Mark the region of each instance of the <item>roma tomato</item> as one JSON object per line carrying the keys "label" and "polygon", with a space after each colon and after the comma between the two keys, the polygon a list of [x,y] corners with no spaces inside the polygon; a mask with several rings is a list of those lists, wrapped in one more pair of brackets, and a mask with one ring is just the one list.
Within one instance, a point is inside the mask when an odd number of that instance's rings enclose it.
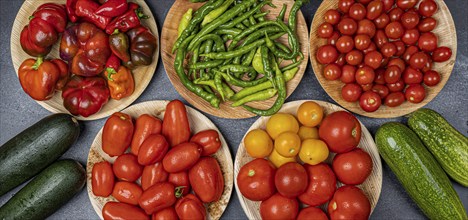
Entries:
{"label": "roma tomato", "polygon": [[151,219],[154,220],[177,220],[178,218],[178,216],[176,212],[174,207],[169,207],[167,208],[166,208],[157,212],[153,213]]}
{"label": "roma tomato", "polygon": [[191,188],[190,182],[189,179],[188,172],[184,171],[185,172],[174,173],[170,173],[167,181],[173,184],[176,188],[177,189],[178,188],[181,190],[179,191],[182,195],[186,195],[190,192]]}
{"label": "roma tomato", "polygon": [[121,202],[133,205],[138,205],[138,201],[141,196],[143,192],[142,188],[138,185],[134,183],[130,182],[120,181],[115,184],[114,189],[112,193],[112,196]]}
{"label": "roma tomato", "polygon": [[260,203],[260,214],[262,219],[275,220],[290,220],[288,219],[294,220],[298,214],[299,208],[299,204],[297,200],[284,197],[278,193],[265,200]]}
{"label": "roma tomato", "polygon": [[370,203],[368,199],[364,193],[359,188],[349,185],[345,185],[347,186],[340,187],[335,193],[332,199],[328,205],[328,212],[331,219],[349,219],[364,220],[369,218],[371,208]]}
{"label": "roma tomato", "polygon": [[157,118],[147,114],[143,114],[136,119],[135,125],[135,129],[133,137],[131,144],[131,151],[134,155],[138,155],[139,149],[141,145],[148,137],[149,136],[153,134],[161,134],[162,124],[161,120]]}
{"label": "roma tomato", "polygon": [[116,158],[113,166],[113,170],[115,175],[118,179],[130,182],[133,182],[137,180],[141,175],[143,171],[143,167],[138,163],[138,160],[136,156],[132,154],[124,154]]}
{"label": "roma tomato", "polygon": [[200,157],[200,153],[201,149],[197,144],[186,142],[188,143],[183,143],[175,146],[167,153],[162,162],[165,170],[170,173],[175,173],[187,170],[191,167],[197,162]]}
{"label": "roma tomato", "polygon": [[142,165],[148,165],[153,164],[162,160],[166,154],[169,148],[169,145],[164,136],[163,136],[159,134],[152,134],[142,143],[138,152],[138,162]]}
{"label": "roma tomato", "polygon": [[361,137],[361,126],[358,120],[351,113],[343,111],[339,111],[330,114],[326,116],[319,128],[319,134],[320,138],[326,142],[328,147],[329,147],[330,151],[337,153],[342,153],[347,152],[355,148],[359,144]]}
{"label": "roma tomato", "polygon": [[237,184],[239,189],[243,196],[250,200],[255,201],[262,201],[267,199],[273,195],[276,191],[275,184],[275,175],[276,169],[269,161],[262,158],[257,158],[259,159],[255,159],[241,167],[237,177]]}
{"label": "roma tomato", "polygon": [[317,206],[321,205],[325,203],[331,199],[336,189],[336,179],[335,175],[329,165],[325,163],[321,163],[317,165],[310,165],[306,164],[304,167],[308,174],[309,183],[305,192],[298,197],[301,202],[310,206]]}
{"label": "roma tomato", "polygon": [[359,148],[357,148],[349,152],[341,154],[337,154],[334,158],[332,164],[333,170],[339,180],[343,183],[349,185],[358,185],[363,183],[367,178],[370,174],[373,168],[372,160],[368,153]]}
{"label": "roma tomato", "polygon": [[439,47],[435,49],[432,55],[432,60],[435,62],[444,62],[450,59],[452,55],[452,51],[450,48],[446,47]]}
{"label": "roma tomato", "polygon": [[109,162],[105,161],[94,164],[92,171],[92,189],[94,196],[108,197],[112,192],[114,185],[114,174],[112,169],[112,165]]}
{"label": "roma tomato", "polygon": [[202,157],[189,171],[189,178],[192,188],[196,195],[198,195],[203,202],[207,203],[217,201],[221,198],[224,188],[224,178],[219,165],[216,159],[212,157]]}
{"label": "roma tomato", "polygon": [[156,183],[163,182],[164,182],[168,179],[168,175],[169,175],[164,169],[162,163],[154,163],[156,164],[146,166],[144,167],[143,172],[141,178],[141,185],[144,191],[150,187]]}
{"label": "roma tomato", "polygon": [[327,216],[320,208],[314,207],[309,206],[309,207],[301,209],[297,217],[297,220],[308,220],[312,219],[317,220],[328,220],[328,218]]}
{"label": "roma tomato", "polygon": [[119,156],[123,154],[129,146],[132,140],[133,133],[134,127],[131,116],[127,114],[119,112],[116,112],[108,118],[103,128],[102,137],[102,148],[105,153],[112,157],[115,156]]}
{"label": "roma tomato", "polygon": [[175,205],[175,210],[180,220],[200,219],[201,220],[206,219],[206,210],[199,198],[198,197],[192,194],[191,194],[179,199]]}
{"label": "roma tomato", "polygon": [[306,189],[308,185],[308,179],[307,172],[302,165],[295,162],[291,162],[283,165],[278,169],[275,175],[275,185],[279,193],[283,196],[290,198],[294,198],[298,196],[303,193]]}
{"label": "roma tomato", "polygon": [[112,202],[107,202],[104,206],[102,210],[102,215],[104,219],[104,220],[125,219],[135,219],[148,220],[150,219],[148,215],[141,209],[139,207],[124,203],[116,202],[114,202],[110,201]]}
{"label": "roma tomato", "polygon": [[189,141],[191,132],[186,109],[185,105],[181,101],[177,100],[173,100],[167,104],[166,109],[163,120],[162,129],[162,133],[168,140],[171,146],[175,146],[182,143]]}
{"label": "roma tomato", "polygon": [[404,93],[400,92],[391,92],[385,99],[385,100],[384,104],[389,107],[396,107],[401,105],[406,100],[405,97]]}
{"label": "roma tomato", "polygon": [[161,183],[157,183],[152,186],[143,192],[139,200],[139,206],[149,215],[153,213],[157,212],[171,206],[175,203],[177,199],[175,195],[175,188],[173,184],[165,182]]}
{"label": "roma tomato", "polygon": [[219,137],[219,133],[215,130],[212,129],[199,132],[193,136],[189,141],[197,144],[202,147],[201,157],[202,156],[208,156],[214,154],[219,150],[221,146],[221,142]]}

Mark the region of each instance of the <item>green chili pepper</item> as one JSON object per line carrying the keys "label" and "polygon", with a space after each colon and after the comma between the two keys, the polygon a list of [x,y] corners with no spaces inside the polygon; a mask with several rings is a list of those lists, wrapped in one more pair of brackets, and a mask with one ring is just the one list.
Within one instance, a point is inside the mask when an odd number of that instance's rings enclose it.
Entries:
{"label": "green chili pepper", "polygon": [[297,68],[301,63],[304,58],[300,58],[302,59],[298,61],[299,62],[293,63],[291,64],[282,68],[281,69],[282,72],[293,69],[293,68]]}
{"label": "green chili pepper", "polygon": [[247,28],[241,23],[240,23],[235,26],[235,27],[242,30],[245,30]]}
{"label": "green chili pepper", "polygon": [[[243,42],[237,47],[243,47],[257,40],[262,37],[264,37],[264,33],[272,34],[272,36],[279,36],[278,38],[287,33],[285,32],[283,32],[282,29],[275,26],[271,27],[266,27],[258,31],[251,34],[243,40]],[[275,39],[272,37],[270,37],[271,40]]]}
{"label": "green chili pepper", "polygon": [[253,67],[241,65],[235,65],[231,64],[229,65],[225,65],[220,67],[219,70],[222,72],[226,72],[226,71],[238,73],[243,73],[255,71],[253,68]]}
{"label": "green chili pepper", "polygon": [[204,69],[213,68],[217,67],[222,64],[223,60],[211,60],[209,61],[199,62],[191,64],[189,67],[189,69],[193,70],[197,70]]}
{"label": "green chili pepper", "polygon": [[228,29],[218,29],[214,31],[214,34],[223,35],[227,34],[230,35],[235,36],[241,33],[242,31],[242,30],[235,28],[232,28]]}
{"label": "green chili pepper", "polygon": [[181,20],[180,21],[178,28],[178,37],[180,37],[183,32],[187,27],[192,19],[192,15],[193,9],[191,8],[190,7],[184,15],[183,15]]}
{"label": "green chili pepper", "polygon": [[233,77],[230,75],[226,73],[214,70],[215,74],[218,75],[222,76],[227,82],[235,86],[244,87],[249,87],[257,85],[264,82],[268,80],[268,79],[264,77],[257,80],[251,81],[243,81]]}
{"label": "green chili pepper", "polygon": [[293,53],[295,57],[297,55],[301,55],[302,58],[303,56],[303,54],[298,50],[300,49],[299,40],[294,32],[285,24],[281,21],[282,22],[277,22],[283,29],[285,31],[288,33],[289,45],[292,51],[292,55]]}
{"label": "green chili pepper", "polygon": [[242,24],[244,24],[247,28],[251,26],[251,24],[248,18],[244,20],[243,19]]}
{"label": "green chili pepper", "polygon": [[258,73],[265,74],[265,73],[263,65],[261,49],[260,46],[256,51],[256,52],[253,59],[252,64],[253,67]]}
{"label": "green chili pepper", "polygon": [[289,60],[293,59],[296,55],[297,54],[291,53],[285,53],[284,51],[280,50],[277,49],[275,43],[269,38],[267,33],[265,33],[266,45],[274,55],[280,58],[286,59]]}
{"label": "green chili pepper", "polygon": [[245,104],[249,102],[258,101],[262,101],[267,100],[273,97],[277,94],[277,90],[275,89],[266,89],[266,90],[247,96],[237,101],[230,105],[233,107],[237,107]]}
{"label": "green chili pepper", "polygon": [[243,14],[239,16],[233,20],[227,23],[222,24],[220,27],[221,28],[230,28],[236,26],[236,24],[242,23],[245,20],[249,17],[257,12],[264,6],[267,4],[271,4],[271,1],[264,1],[259,4],[252,9]]}
{"label": "green chili pepper", "polygon": [[[199,56],[199,48],[195,48],[197,49],[193,52],[193,54],[191,58],[190,64],[193,65],[197,63]],[[192,77],[192,79],[196,79],[197,78],[196,73],[197,71],[195,69],[191,69],[190,71],[189,69],[189,73]]]}
{"label": "green chili pepper", "polygon": [[294,68],[287,70],[286,69],[283,73],[285,81],[287,82],[293,79],[297,73],[299,69],[298,67],[294,67]]}
{"label": "green chili pepper", "polygon": [[258,13],[252,16],[256,19],[258,19],[263,17],[269,14],[270,12],[270,10],[260,13]]}
{"label": "green chili pepper", "polygon": [[277,18],[278,21],[283,21],[284,19],[287,8],[287,4],[284,3],[280,12]]}
{"label": "green chili pepper", "polygon": [[287,53],[291,53],[291,50],[285,45],[279,42],[274,42],[275,46],[282,50],[283,52]]}
{"label": "green chili pepper", "polygon": [[310,1],[308,0],[296,0],[290,11],[288,22],[289,28],[294,32],[292,33],[296,33],[296,28],[297,12],[299,11],[303,4],[307,3]]}
{"label": "green chili pepper", "polygon": [[236,93],[225,83],[222,83],[222,87],[225,95],[228,100],[231,100],[232,96]]}
{"label": "green chili pepper", "polygon": [[256,25],[257,23],[257,22],[253,16],[251,15],[249,18],[250,25],[253,26],[251,25]]}
{"label": "green chili pepper", "polygon": [[229,7],[234,1],[235,0],[226,0],[221,6],[214,10],[213,10],[205,16],[201,24],[202,28],[203,27],[217,18],[223,14]]}
{"label": "green chili pepper", "polygon": [[241,65],[246,66],[250,66],[252,63],[254,57],[256,53],[256,50],[251,50],[247,56],[243,55],[245,56],[243,60],[242,61]]}
{"label": "green chili pepper", "polygon": [[263,46],[260,47],[261,53],[261,57],[263,65],[263,69],[267,78],[271,81],[272,81],[273,85],[275,85],[275,74],[272,69],[271,66],[269,52],[267,47]]}
{"label": "green chili pepper", "polygon": [[227,100],[225,98],[225,96],[224,91],[222,87],[222,76],[216,72],[215,73],[214,82],[215,86],[223,101]]}
{"label": "green chili pepper", "polygon": [[[282,28],[276,23],[278,22],[270,21],[264,21],[266,22],[261,22],[248,28],[237,35],[235,37],[231,43],[228,48],[228,51],[232,50],[237,44],[240,41],[246,36],[256,31],[259,31],[260,28],[264,27],[265,26],[270,26],[274,25],[279,27]],[[283,29],[276,29],[274,30],[280,31]],[[263,30],[260,30],[261,31],[265,32],[266,30],[261,29]]]}

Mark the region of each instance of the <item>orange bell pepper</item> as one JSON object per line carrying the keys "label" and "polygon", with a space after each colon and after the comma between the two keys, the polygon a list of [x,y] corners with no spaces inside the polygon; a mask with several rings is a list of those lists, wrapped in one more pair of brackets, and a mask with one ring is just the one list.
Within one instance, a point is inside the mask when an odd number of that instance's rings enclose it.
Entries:
{"label": "orange bell pepper", "polygon": [[56,85],[61,75],[60,70],[53,62],[45,60],[41,57],[36,60],[32,59],[28,59],[23,62],[19,68],[18,73],[20,83],[24,91],[33,99],[41,101],[50,99],[54,94]]}
{"label": "orange bell pepper", "polygon": [[108,84],[110,92],[111,98],[118,100],[129,96],[133,94],[135,87],[134,79],[132,73],[129,69],[124,66],[120,66],[116,72],[113,68],[107,68],[104,74],[107,76]]}

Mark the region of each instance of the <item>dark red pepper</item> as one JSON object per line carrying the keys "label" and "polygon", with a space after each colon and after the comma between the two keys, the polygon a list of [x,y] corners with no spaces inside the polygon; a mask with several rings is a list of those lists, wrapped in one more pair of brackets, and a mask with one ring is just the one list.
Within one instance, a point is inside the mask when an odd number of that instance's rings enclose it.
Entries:
{"label": "dark red pepper", "polygon": [[120,66],[121,62],[119,58],[114,54],[112,53],[109,57],[106,63],[106,68],[107,69],[104,71],[108,73],[106,77],[109,79],[111,79],[111,75],[114,74],[116,74]]}
{"label": "dark red pepper", "polygon": [[74,23],[78,21],[78,17],[75,12],[76,4],[78,0],[67,0],[66,5],[66,9],[68,16],[69,20]]}
{"label": "dark red pepper", "polygon": [[109,0],[104,4],[99,7],[95,12],[96,14],[113,18],[119,16],[123,14],[127,11],[128,7],[128,5],[127,0]]}
{"label": "dark red pepper", "polygon": [[106,33],[109,34],[113,34],[116,29],[120,31],[121,32],[126,32],[131,29],[137,27],[141,25],[140,20],[141,19],[146,19],[150,17],[148,16],[143,14],[142,9],[138,4],[132,3],[128,3],[128,11],[124,14],[120,16],[113,19],[106,28]]}
{"label": "dark red pepper", "polygon": [[109,17],[96,14],[95,12],[100,6],[97,2],[90,0],[77,0],[76,5],[75,12],[77,16],[82,17],[84,20],[94,24],[95,25],[99,28],[103,30],[104,30],[111,20],[111,18]]}
{"label": "dark red pepper", "polygon": [[73,115],[82,115],[83,117],[87,117],[97,112],[108,102],[110,95],[106,80],[100,77],[83,77],[75,75],[70,80],[63,89],[62,96],[64,103],[65,108]]}

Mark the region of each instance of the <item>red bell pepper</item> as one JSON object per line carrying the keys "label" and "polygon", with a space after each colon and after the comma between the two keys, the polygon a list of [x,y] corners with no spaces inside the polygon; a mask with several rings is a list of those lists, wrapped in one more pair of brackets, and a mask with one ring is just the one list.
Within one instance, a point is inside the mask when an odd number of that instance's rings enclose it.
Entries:
{"label": "red bell pepper", "polygon": [[108,87],[107,86],[106,80],[100,77],[83,77],[75,75],[70,80],[63,89],[62,96],[65,108],[73,115],[82,115],[83,117],[87,117],[98,112],[108,101],[110,96]]}
{"label": "red bell pepper", "polygon": [[63,61],[64,60],[58,59],[54,59],[49,62],[51,62],[55,64],[59,70],[60,75],[55,87],[55,89],[61,91],[66,84],[70,78],[70,72],[69,74],[68,64]]}
{"label": "red bell pepper", "polygon": [[104,30],[111,20],[111,18],[109,17],[96,14],[95,12],[100,6],[98,3],[91,0],[78,0],[76,3],[75,14],[79,17],[81,17],[86,21],[90,22],[94,24],[101,29]]}
{"label": "red bell pepper", "polygon": [[79,18],[78,17],[75,12],[76,4],[78,0],[67,0],[66,3],[66,9],[68,16],[69,20],[74,23],[78,21]]}
{"label": "red bell pepper", "polygon": [[55,92],[55,88],[56,84],[59,79],[60,75],[60,71],[58,67],[53,63],[49,61],[45,61],[41,56],[36,60],[32,59],[28,59],[23,62],[19,68],[18,73],[19,80],[21,85],[23,89],[29,96],[35,100],[43,101],[52,98]]}
{"label": "red bell pepper", "polygon": [[120,16],[115,18],[110,22],[106,28],[106,33],[109,34],[113,34],[116,29],[120,31],[121,32],[126,32],[131,29],[137,27],[141,25],[140,19],[146,19],[150,17],[148,16],[143,14],[142,9],[138,4],[132,3],[128,3],[128,11],[124,14]]}
{"label": "red bell pepper", "polygon": [[95,12],[96,14],[113,18],[119,16],[123,14],[127,11],[128,7],[128,5],[127,0],[109,0],[98,8]]}

